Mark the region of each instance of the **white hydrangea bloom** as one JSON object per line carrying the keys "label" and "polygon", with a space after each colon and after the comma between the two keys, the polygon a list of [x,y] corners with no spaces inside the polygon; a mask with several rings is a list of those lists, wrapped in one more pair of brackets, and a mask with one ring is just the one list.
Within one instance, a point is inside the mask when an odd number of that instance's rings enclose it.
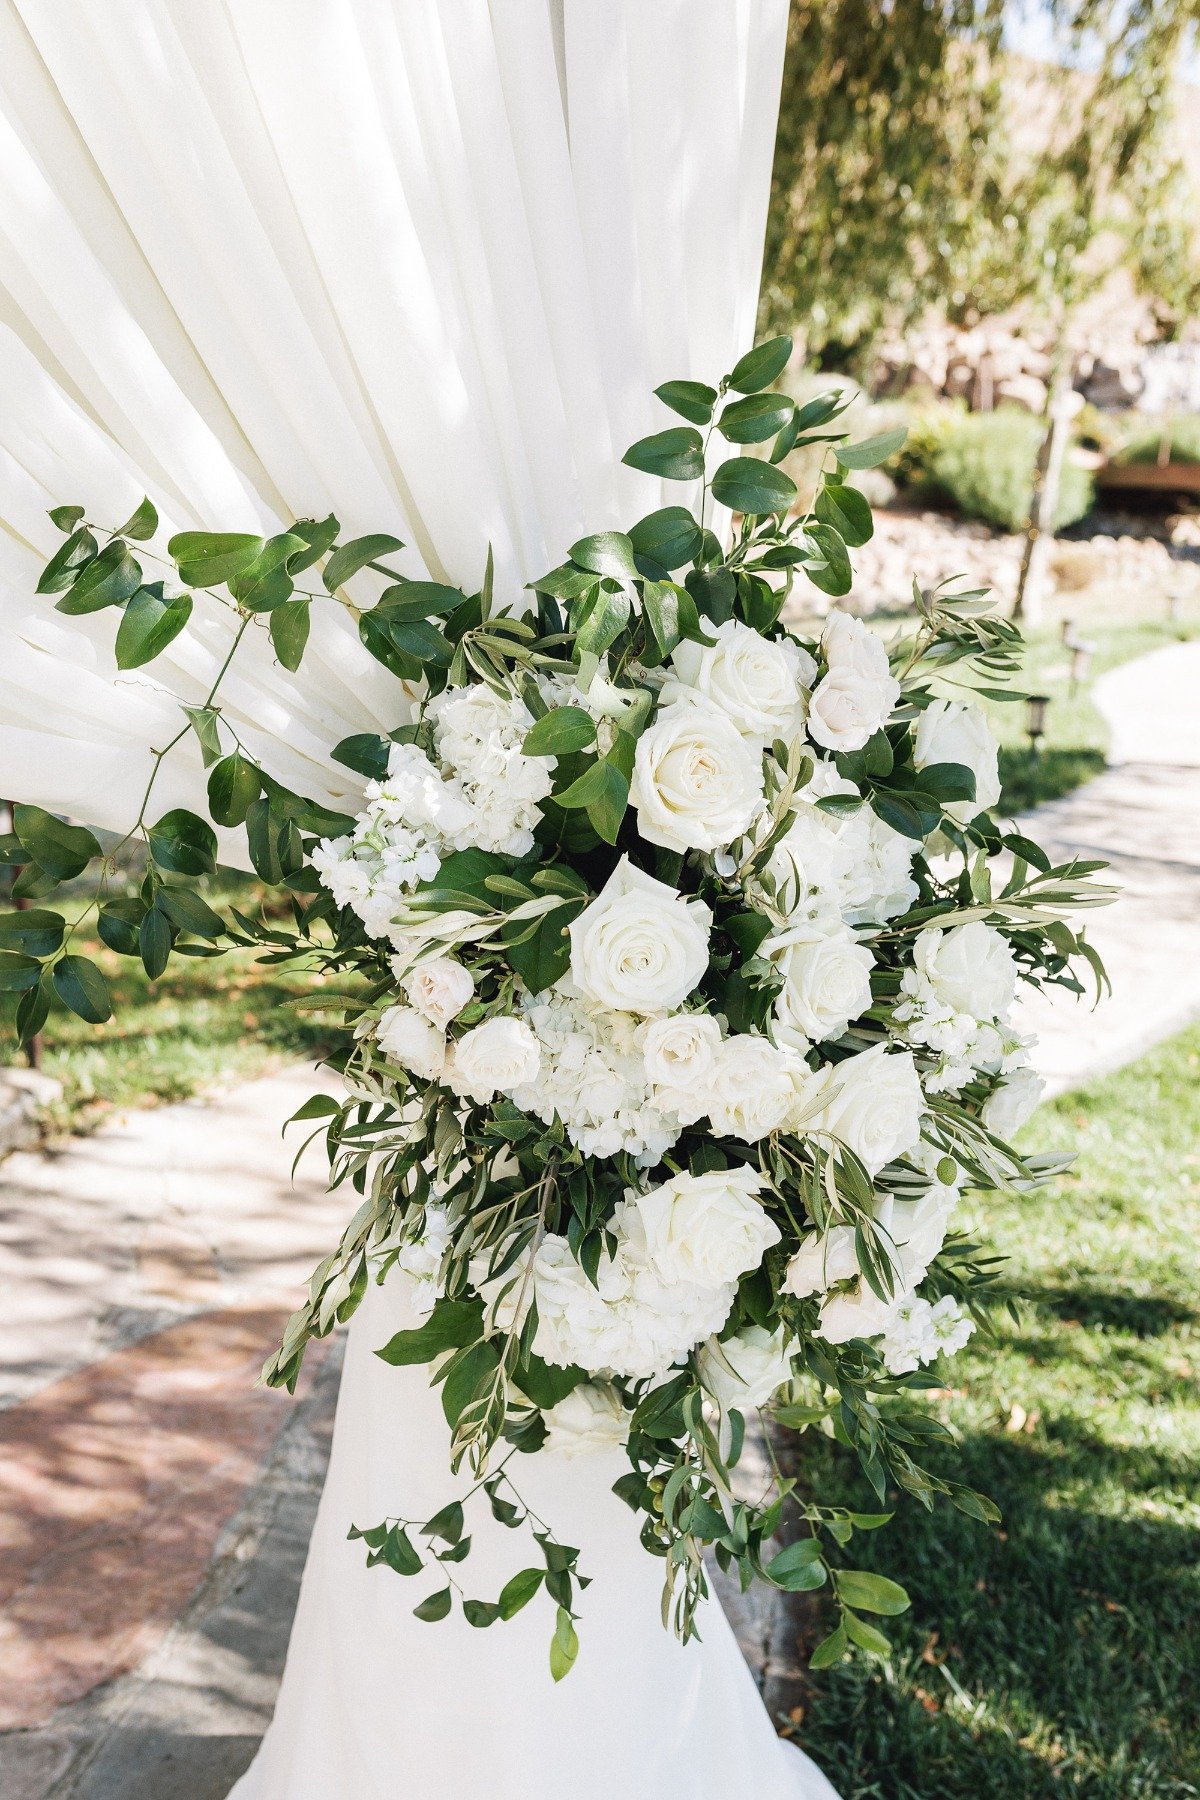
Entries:
{"label": "white hydrangea bloom", "polygon": [[430,1205],[425,1208],[423,1233],[420,1238],[402,1246],[396,1255],[396,1265],[412,1278],[412,1306],[419,1317],[428,1317],[441,1293],[440,1277],[441,1267],[451,1239],[449,1220],[444,1207]]}
{"label": "white hydrangea bloom", "polygon": [[425,716],[433,721],[437,754],[457,779],[473,816],[473,843],[483,849],[519,857],[533,848],[533,831],[541,817],[538,803],[552,791],[556,758],[525,755],[520,746],[535,720],[519,696],[499,694],[483,682],[457,688],[448,688],[427,703]]}
{"label": "white hydrangea bloom", "polygon": [[919,893],[911,874],[912,861],[920,846],[886,824],[866,803],[842,815],[823,810],[817,802],[836,795],[851,800],[860,798],[856,784],[838,775],[834,763],[818,758],[810,782],[796,794],[793,822],[773,851],[767,868],[775,884],[776,902],[793,923],[839,916],[848,924],[881,924],[909,909]]}
{"label": "white hydrangea bloom", "polygon": [[904,1040],[932,1051],[937,1061],[924,1080],[928,1092],[958,1092],[976,1072],[999,1073],[1024,1041],[1004,1023],[1015,994],[1018,967],[1004,936],[979,920],[948,930],[929,928],[919,933],[914,946],[914,966],[905,970],[901,983],[901,996],[893,1016]]}

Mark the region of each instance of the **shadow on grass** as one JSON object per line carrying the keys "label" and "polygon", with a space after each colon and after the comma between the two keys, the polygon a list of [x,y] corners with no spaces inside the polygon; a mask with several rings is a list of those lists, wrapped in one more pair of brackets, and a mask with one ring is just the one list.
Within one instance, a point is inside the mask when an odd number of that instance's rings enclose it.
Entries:
{"label": "shadow on grass", "polygon": [[1097,748],[1065,747],[1045,747],[1037,758],[1027,749],[1002,747],[999,756],[1003,808],[1014,812],[1023,811],[1062,797],[1101,773],[1107,765],[1104,753]]}
{"label": "shadow on grass", "polygon": [[1013,1285],[999,1282],[993,1291],[1001,1304],[1011,1298],[1021,1306],[1047,1312],[1061,1320],[1086,1328],[1126,1333],[1143,1339],[1163,1335],[1175,1327],[1200,1323],[1200,1309],[1165,1296],[1132,1294],[1094,1284],[1079,1282],[1062,1286],[1024,1282]]}

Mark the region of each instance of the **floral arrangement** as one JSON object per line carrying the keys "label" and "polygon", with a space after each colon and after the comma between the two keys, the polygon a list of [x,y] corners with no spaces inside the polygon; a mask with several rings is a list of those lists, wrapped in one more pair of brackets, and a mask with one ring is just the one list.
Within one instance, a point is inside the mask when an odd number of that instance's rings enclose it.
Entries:
{"label": "floral arrangement", "polygon": [[[95,862],[98,935],[157,977],[170,957],[249,945],[325,977],[308,1000],[328,1012],[346,1097],[317,1096],[301,1109],[359,1204],[338,1248],[317,1270],[265,1379],[292,1387],[308,1343],[351,1315],[370,1279],[407,1278],[422,1322],[378,1349],[389,1364],[425,1364],[445,1404],[453,1463],[474,1485],[431,1518],[355,1523],[371,1562],[436,1581],[414,1610],[432,1621],[460,1603],[473,1626],[509,1617],[544,1589],[556,1609],[550,1666],[558,1678],[575,1660],[579,1555],[521,1500],[521,1455],[624,1451],[628,1466],[615,1485],[664,1571],[664,1618],[686,1639],[706,1590],[705,1549],[743,1581],[833,1591],[838,1621],[814,1661],[887,1644],[868,1618],[907,1604],[899,1585],[841,1563],[851,1535],[889,1517],[822,1507],[781,1475],[753,1500],[736,1482],[748,1417],[766,1408],[776,1429],[832,1431],[856,1450],[879,1507],[891,1488],[994,1520],[995,1507],[941,1470],[949,1436],[918,1402],[933,1366],[983,1325],[995,1265],[953,1226],[965,1189],[1027,1188],[1058,1164],[1011,1147],[1041,1088],[1009,1012],[1019,983],[1082,988],[1079,970],[1101,966],[1066,914],[1104,899],[1092,862],[1058,866],[998,818],[997,750],[974,690],[1002,699],[1019,658],[1019,634],[977,591],[920,592],[895,643],[837,606],[808,631],[782,622],[798,576],[834,600],[851,588],[849,550],[871,535],[870,511],[851,474],[892,454],[896,433],[853,444],[836,428],[840,395],[798,405],[772,388],[791,349],[778,338],[751,351],[718,386],[671,381],[657,395],[685,421],[633,445],[625,463],[681,483],[690,501],[581,541],[525,593],[467,592],[402,574],[390,535],[340,542],[337,519],[299,521],[274,537],[186,532],[168,542],[165,580],[143,575],[158,517],[149,500],[102,545],[80,506],[54,510],[65,539],[40,582],[67,614],[114,608],[118,667],[145,665],[187,626],[198,595],[229,616],[229,653],[212,690],[161,752],[131,837],[145,842],[145,874],[132,889],[91,832],[24,805],[1,848],[29,905],[0,919],[0,982],[20,992],[21,1035],[39,1030],[53,994],[86,1020],[110,1015],[105,977],[44,897]],[[220,707],[220,683],[247,631],[265,629],[288,669],[302,661],[313,604],[349,606],[366,649],[396,676],[396,728],[340,742],[331,755],[365,782],[360,811],[342,816],[285,788],[237,741]],[[200,742],[214,823],[242,829],[258,876],[291,898],[288,922],[216,906],[203,890],[219,849],[210,823],[178,808],[149,823],[162,759],[188,736]],[[464,1596],[470,1506],[489,1503],[499,1521],[532,1530],[539,1552],[494,1598]],[[780,463],[794,446],[822,442],[827,464],[807,509]],[[735,520],[722,540],[710,510]]]}

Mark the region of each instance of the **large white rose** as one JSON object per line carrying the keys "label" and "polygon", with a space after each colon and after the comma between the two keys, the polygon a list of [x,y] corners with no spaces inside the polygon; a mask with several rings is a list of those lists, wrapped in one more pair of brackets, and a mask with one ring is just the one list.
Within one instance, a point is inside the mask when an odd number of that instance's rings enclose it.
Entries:
{"label": "large white rose", "polygon": [[642,1048],[646,1075],[654,1091],[654,1103],[662,1110],[673,1114],[683,1123],[693,1123],[707,1112],[722,1039],[718,1021],[707,1013],[681,1013],[650,1022],[643,1031]]}
{"label": "large white rose", "polygon": [[917,724],[914,743],[914,765],[919,770],[934,764],[952,763],[964,766],[975,776],[975,799],[945,804],[944,810],[960,823],[967,823],[979,813],[991,809],[1001,798],[1001,784],[998,767],[998,745],[985,714],[977,705],[940,700],[925,709]]}
{"label": "large white rose", "polygon": [[764,789],[761,753],[756,745],[745,739],[727,714],[706,700],[681,698],[666,706],[638,740],[629,798],[638,815],[638,830],[645,840],[677,851],[722,849],[743,835],[762,806]]}
{"label": "large white rose", "polygon": [[770,1334],[763,1327],[751,1325],[725,1341],[712,1339],[702,1348],[697,1359],[701,1382],[724,1414],[733,1409],[743,1413],[766,1404],[791,1377],[792,1348],[782,1328]]}
{"label": "large white rose", "polygon": [[1002,1140],[1011,1141],[1036,1110],[1045,1091],[1045,1081],[1031,1066],[1016,1068],[1002,1081],[984,1105],[981,1116],[984,1126]]}
{"label": "large white rose", "polygon": [[916,1066],[910,1051],[893,1052],[881,1044],[841,1062],[831,1070],[821,1098],[822,1103],[806,1129],[824,1131],[852,1150],[872,1175],[913,1146],[919,1137],[924,1101]]}
{"label": "large white rose", "polygon": [[624,857],[598,897],[570,924],[571,974],[581,994],[607,1008],[649,1016],[678,1008],[708,968],[711,911],[700,899],[689,899],[635,867]]}
{"label": "large white rose", "polygon": [[481,1103],[490,1100],[498,1090],[507,1093],[522,1084],[535,1081],[540,1065],[540,1050],[536,1036],[524,1021],[515,1017],[504,1016],[489,1019],[469,1030],[453,1044],[446,1068],[446,1081],[453,1091]]}
{"label": "large white rose", "polygon": [[807,922],[768,936],[759,952],[784,974],[784,986],[775,999],[776,1037],[802,1052],[812,1043],[840,1037],[850,1022],[870,1007],[873,957],[844,925],[824,933]]}
{"label": "large white rose", "polygon": [[707,646],[690,641],[682,642],[672,655],[673,676],[662,690],[666,702],[689,693],[701,695],[726,714],[741,734],[761,746],[777,739],[791,741],[803,728],[809,693],[817,668],[810,654],[788,635],[769,640],[744,623],[732,619],[706,629],[717,641]]}
{"label": "large white rose", "polygon": [[377,1041],[387,1056],[419,1077],[429,1080],[441,1078],[446,1058],[446,1044],[443,1032],[411,1007],[396,1005],[383,1012],[376,1030]]}
{"label": "large white rose", "polygon": [[821,641],[828,671],[810,698],[808,730],[812,740],[833,751],[852,751],[862,748],[887,722],[900,695],[900,685],[891,674],[886,649],[881,639],[859,620],[837,609],[830,612]]}
{"label": "large white rose", "polygon": [[724,1040],[718,1052],[708,1105],[709,1117],[717,1136],[733,1136],[750,1144],[785,1125],[797,1102],[797,1084],[809,1072],[797,1056],[772,1044],[765,1036],[740,1032]]}
{"label": "large white rose", "polygon": [[691,1282],[700,1287],[718,1288],[760,1265],[765,1250],[780,1240],[780,1232],[758,1198],[766,1182],[760,1171],[744,1166],[695,1176],[685,1171],[645,1193],[631,1193],[618,1215],[626,1232],[632,1228],[631,1211],[637,1214],[644,1236],[646,1256],[664,1283]]}
{"label": "large white rose", "polygon": [[419,965],[405,980],[405,990],[414,1009],[443,1031],[471,1000],[475,984],[470,972],[460,963],[446,956],[437,956]]}
{"label": "large white rose", "polygon": [[914,966],[928,981],[938,1002],[957,1013],[978,1020],[990,1020],[1004,1017],[1012,1003],[1016,989],[1017,965],[1005,937],[978,919],[946,931],[930,927],[918,934],[914,947]]}
{"label": "large white rose", "polygon": [[543,1448],[569,1458],[621,1448],[627,1439],[630,1415],[623,1406],[617,1392],[609,1384],[581,1383],[560,1401],[542,1414],[547,1433]]}
{"label": "large white rose", "polygon": [[833,1225],[823,1234],[812,1232],[802,1239],[786,1270],[783,1282],[784,1289],[798,1298],[806,1298],[826,1291],[835,1284],[858,1276],[860,1271],[856,1251],[854,1230],[849,1226]]}

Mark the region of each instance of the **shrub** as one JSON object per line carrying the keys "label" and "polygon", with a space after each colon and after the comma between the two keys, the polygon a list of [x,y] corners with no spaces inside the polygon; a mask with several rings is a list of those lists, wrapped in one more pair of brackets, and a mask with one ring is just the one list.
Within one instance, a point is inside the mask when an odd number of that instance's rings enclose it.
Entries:
{"label": "shrub", "polygon": [[[1003,408],[991,413],[962,414],[949,420],[929,458],[927,475],[934,487],[951,500],[961,513],[1012,531],[1023,530],[1028,523],[1033,490],[1034,470],[1044,428],[1042,420],[1014,408]],[[1094,501],[1091,474],[1068,460],[1063,467],[1055,524],[1057,530],[1085,516]]]}
{"label": "shrub", "polygon": [[1148,423],[1123,445],[1113,459],[1116,464],[1158,464],[1164,439],[1168,447],[1168,462],[1173,463],[1200,463],[1200,414],[1182,414],[1176,417]]}

